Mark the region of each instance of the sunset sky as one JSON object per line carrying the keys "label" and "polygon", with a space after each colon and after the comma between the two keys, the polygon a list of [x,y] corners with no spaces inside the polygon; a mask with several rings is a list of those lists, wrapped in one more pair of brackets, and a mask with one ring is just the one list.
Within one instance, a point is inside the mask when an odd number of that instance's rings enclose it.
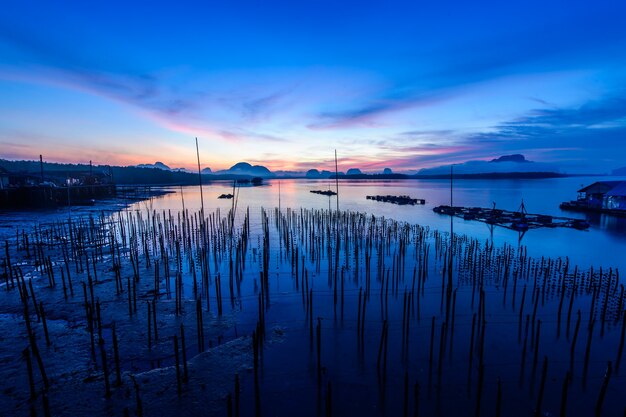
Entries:
{"label": "sunset sky", "polygon": [[521,152],[530,160],[555,164],[567,172],[606,172],[626,164],[626,1],[425,2],[359,1],[151,2],[64,2],[7,0],[0,11],[0,159],[37,159],[40,153],[49,161],[129,165],[161,161],[173,167],[194,167],[196,136],[199,141],[203,165],[218,171],[241,161],[263,164],[274,170],[328,169],[336,148],[342,168],[358,167],[365,171],[379,171],[386,166],[403,171]]}

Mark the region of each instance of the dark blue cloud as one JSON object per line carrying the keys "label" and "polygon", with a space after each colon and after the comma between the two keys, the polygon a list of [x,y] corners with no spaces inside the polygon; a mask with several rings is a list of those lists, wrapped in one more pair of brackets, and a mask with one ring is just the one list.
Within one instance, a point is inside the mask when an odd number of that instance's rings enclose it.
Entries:
{"label": "dark blue cloud", "polygon": [[626,93],[587,102],[579,107],[538,109],[530,112],[524,116],[497,126],[494,131],[471,135],[465,138],[466,142],[481,150],[496,149],[502,152],[527,152],[545,155],[549,152],[549,157],[570,169],[589,169],[606,172],[617,166],[626,165]]}

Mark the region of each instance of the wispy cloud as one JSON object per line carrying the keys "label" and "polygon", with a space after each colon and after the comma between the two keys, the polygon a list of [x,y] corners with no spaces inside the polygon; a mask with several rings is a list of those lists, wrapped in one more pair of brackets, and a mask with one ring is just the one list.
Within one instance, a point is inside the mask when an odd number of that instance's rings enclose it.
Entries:
{"label": "wispy cloud", "polygon": [[50,85],[85,92],[119,102],[131,107],[141,114],[168,129],[191,135],[206,135],[218,139],[237,142],[264,139],[270,141],[283,141],[281,138],[239,126],[267,117],[291,93],[292,87],[269,93],[264,89],[240,91],[221,91],[207,84],[198,88],[194,86],[179,85],[175,74],[154,73],[105,69],[79,55],[42,40],[0,27],[0,44],[10,45],[27,62],[18,66],[5,64],[0,66],[0,79]]}
{"label": "wispy cloud", "polygon": [[[460,163],[470,160],[489,160],[505,154],[520,153],[558,164],[570,171],[593,170],[589,161],[599,161],[601,154],[606,164],[604,172],[626,163],[626,95],[613,95],[587,102],[580,106],[559,108],[555,107],[531,110],[525,115],[497,125],[483,132],[468,134],[452,130],[413,130],[399,132],[396,136],[375,142],[374,146],[378,149],[375,159],[369,154],[360,156],[356,152],[350,162],[366,170],[374,170],[386,167],[403,170],[416,170],[441,164]],[[607,149],[615,150],[610,158],[606,156]],[[553,163],[549,169],[559,169]]]}
{"label": "wispy cloud", "polygon": [[449,92],[439,91],[421,91],[400,89],[390,91],[380,97],[364,97],[362,100],[368,104],[353,107],[345,110],[331,111],[326,111],[315,115],[315,121],[307,126],[311,129],[317,130],[332,129],[342,129],[357,126],[374,127],[384,125],[383,116],[402,111],[436,104],[442,102],[449,96]]}
{"label": "wispy cloud", "polygon": [[[573,3],[564,14],[562,7],[535,2],[512,16],[508,7],[421,5],[405,4],[406,14],[382,7],[359,6],[359,18],[349,22],[342,18],[353,14],[353,5],[335,5],[331,16],[318,6],[315,13],[305,8],[242,7],[225,3],[211,11],[212,24],[195,25],[206,17],[201,7],[156,10],[147,19],[143,7],[125,5],[130,20],[114,21],[77,6],[69,10],[45,4],[29,13],[23,2],[13,2],[0,18],[0,81],[12,91],[11,81],[24,81],[7,101],[8,109],[14,100],[28,102],[15,125],[31,133],[44,130],[27,125],[28,112],[46,111],[49,120],[58,114],[67,118],[45,128],[70,137],[71,116],[33,100],[40,91],[72,100],[96,103],[119,114],[84,111],[99,126],[120,120],[120,125],[101,134],[92,145],[78,136],[69,139],[78,149],[97,148],[111,131],[122,137],[126,127],[137,137],[161,136],[154,152],[175,153],[181,161],[187,154],[167,146],[194,136],[204,138],[225,165],[260,155],[293,166],[288,160],[294,154],[306,164],[325,163],[327,149],[339,148],[345,163],[367,168],[415,169],[441,163],[490,158],[509,153],[540,154],[555,161],[591,159],[614,164],[625,154],[626,106],[624,92],[572,107],[623,84],[625,59],[621,53],[626,40],[622,18],[624,6],[618,2],[599,9]],[[20,88],[33,94],[25,99],[15,92]],[[17,154],[15,138],[6,141]],[[312,31],[324,24],[324,36]],[[41,84],[73,91],[39,88]],[[38,25],[44,16],[50,25]],[[96,97],[82,97],[76,90]]]}
{"label": "wispy cloud", "polygon": [[242,115],[244,119],[250,122],[259,120],[260,119],[266,119],[274,114],[274,112],[284,108],[285,103],[290,102],[289,98],[295,88],[293,85],[280,91],[275,91],[258,97],[254,97],[241,101],[241,106],[243,109]]}
{"label": "wispy cloud", "polygon": [[587,166],[580,169],[589,169],[593,162],[603,159],[608,165],[596,167],[607,172],[615,165],[626,164],[626,100],[626,92],[590,101],[575,107],[536,109],[519,118],[497,125],[491,131],[468,135],[464,140],[471,143],[487,155],[492,148],[502,152],[550,155],[553,161],[568,164],[573,161],[587,161]]}
{"label": "wispy cloud", "polygon": [[[542,142],[549,147],[553,147],[555,142],[560,142],[560,146],[567,146],[568,142],[587,134],[589,139],[594,136],[604,134],[596,131],[598,126],[605,126],[609,130],[626,130],[626,92],[622,95],[612,96],[587,102],[579,107],[536,109],[523,116],[494,127],[493,131],[472,135],[469,140],[487,143],[523,140],[540,147]],[[597,146],[602,145],[612,146],[619,145],[619,143],[603,142],[594,144]]]}

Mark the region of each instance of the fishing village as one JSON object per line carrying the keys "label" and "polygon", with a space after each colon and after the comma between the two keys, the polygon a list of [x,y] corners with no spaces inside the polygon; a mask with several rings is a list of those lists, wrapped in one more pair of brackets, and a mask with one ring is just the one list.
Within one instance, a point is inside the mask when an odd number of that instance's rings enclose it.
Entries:
{"label": "fishing village", "polygon": [[0,417],[626,417],[626,54],[626,2],[460,2],[266,1],[142,3],[112,0],[105,3],[4,1],[0,19]]}
{"label": "fishing village", "polygon": [[[225,211],[135,209],[58,220],[31,230],[16,227],[14,237],[4,242],[1,309],[3,328],[19,327],[4,338],[3,362],[14,364],[1,370],[2,377],[16,382],[5,398],[16,413],[51,415],[61,412],[71,397],[71,412],[98,415],[152,415],[185,407],[190,413],[232,416],[267,414],[276,400],[303,415],[343,415],[350,409],[366,411],[374,402],[391,415],[458,415],[460,409],[472,409],[471,415],[508,415],[511,405],[531,394],[526,411],[540,415],[554,409],[562,416],[573,415],[578,407],[587,407],[589,413],[602,416],[605,409],[620,410],[620,368],[626,333],[626,307],[618,270],[598,268],[581,269],[566,258],[531,257],[523,245],[498,247],[469,237],[341,209],[337,209],[238,209],[234,201]],[[525,222],[529,227],[577,227],[570,218],[527,214],[522,204],[520,211],[437,206],[436,213],[518,229],[510,223]],[[371,399],[338,362],[339,356],[377,389]],[[280,388],[284,372],[303,376],[291,382],[292,399],[285,399]],[[361,407],[342,399],[360,398]],[[502,398],[516,398],[510,406]],[[443,400],[453,394],[454,403]],[[292,358],[284,363],[287,350]]]}
{"label": "fishing village", "polygon": [[116,184],[111,168],[107,170],[98,169],[94,170],[90,162],[87,170],[73,170],[68,172],[58,171],[45,171],[43,158],[40,154],[39,165],[41,169],[37,173],[28,171],[22,172],[11,172],[0,166],[0,210],[9,210],[52,209],[61,207],[82,206],[94,206],[98,201],[115,199],[122,200],[128,203],[142,200],[167,193],[161,187],[144,184]]}

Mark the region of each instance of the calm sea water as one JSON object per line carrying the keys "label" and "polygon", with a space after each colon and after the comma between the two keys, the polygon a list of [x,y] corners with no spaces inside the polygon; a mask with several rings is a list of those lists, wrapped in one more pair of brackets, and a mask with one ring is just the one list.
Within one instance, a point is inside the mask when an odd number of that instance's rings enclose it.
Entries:
{"label": "calm sea water", "polygon": [[[311,287],[315,294],[314,315],[321,318],[321,327],[325,340],[322,354],[326,377],[335,384],[336,411],[341,415],[400,415],[404,370],[423,386],[424,415],[474,415],[465,411],[474,407],[475,374],[467,379],[465,357],[471,332],[472,313],[475,309],[471,286],[457,278],[458,291],[455,347],[449,346],[451,360],[441,380],[427,365],[428,346],[431,342],[429,318],[436,317],[436,337],[439,341],[441,323],[445,320],[440,280],[441,265],[434,261],[425,294],[419,301],[423,319],[416,319],[409,363],[401,367],[401,340],[402,296],[395,295],[388,312],[377,291],[372,298],[365,331],[365,360],[355,353],[355,314],[359,289],[364,282],[353,276],[353,271],[347,271],[345,319],[334,304],[332,286],[326,270],[311,274]],[[315,355],[298,290],[294,289],[288,261],[276,254],[281,250],[272,245],[270,297],[267,319],[271,327],[285,330],[288,339],[265,351],[262,384],[264,410],[273,415],[321,415],[320,390],[315,388]],[[588,219],[593,226],[587,231],[561,228],[530,230],[522,238],[518,232],[496,227],[492,229],[480,222],[453,219],[453,231],[483,240],[492,240],[496,247],[506,244],[526,246],[531,257],[568,257],[583,270],[591,265],[624,269],[626,261],[622,255],[626,249],[626,227],[620,219],[596,216]],[[491,415],[498,377],[506,387],[505,415],[529,415],[535,400],[541,365],[536,363],[520,373],[520,358],[523,344],[519,338],[517,313],[499,300],[504,291],[492,282],[487,287],[489,328],[486,345],[485,415]],[[450,217],[433,213],[433,207],[450,202],[449,181],[340,181],[339,208],[450,231]],[[498,181],[471,180],[457,181],[453,189],[454,205],[490,207],[495,202],[498,208],[517,210],[523,200],[528,212],[584,218],[584,214],[561,212],[558,203],[576,198],[576,190],[598,178],[580,178]],[[328,181],[285,180],[275,180],[261,187],[247,187],[238,189],[237,210],[239,221],[243,218],[246,207],[250,208],[253,234],[259,234],[260,207],[335,209],[337,198],[312,194],[310,190],[334,188]],[[568,405],[572,417],[590,415],[607,362],[615,357],[619,329],[614,325],[603,335],[596,331],[590,362],[589,389],[586,385],[581,342],[574,363],[575,379]],[[561,359],[569,347],[569,339],[556,336],[558,298],[549,298],[539,312],[544,325],[540,354],[550,358],[550,379],[546,393],[545,415],[556,415],[560,399],[561,380],[568,362]],[[201,204],[199,187],[188,187],[160,198],[138,204],[142,210],[179,210],[184,203],[186,208],[198,209]],[[233,307],[237,312],[238,330],[250,333],[257,318],[255,280],[251,274],[242,285],[240,304]],[[380,375],[373,371],[384,316],[392,326],[389,383],[387,390],[381,388]],[[232,183],[214,183],[203,188],[205,211],[209,213],[219,209],[224,217],[234,201],[217,199],[220,194],[232,192]],[[401,206],[367,200],[365,196],[390,194],[427,199],[425,206]],[[603,416],[623,411],[623,403],[618,393],[624,388],[623,375],[615,375]],[[573,311],[581,310],[585,318],[590,314],[591,293],[576,298]],[[533,288],[532,280],[527,282],[529,298]],[[254,395],[249,388],[248,399]]]}
{"label": "calm sea water", "polygon": [[[522,236],[517,232],[499,227],[491,227],[481,222],[453,219],[454,232],[484,240],[488,239],[497,244],[526,245],[530,256],[568,257],[581,267],[596,266],[626,268],[626,257],[620,254],[626,253],[626,219],[603,215],[568,212],[559,209],[560,202],[576,199],[578,189],[595,181],[606,180],[606,177],[571,177],[565,178],[526,180],[455,180],[453,186],[453,205],[491,207],[495,203],[498,209],[517,210],[523,201],[528,212],[587,219],[592,227],[586,231],[564,228],[530,230]],[[450,217],[432,212],[433,207],[450,203],[450,180],[395,180],[383,181],[361,180],[339,180],[339,209],[363,212],[446,231],[450,231]],[[336,208],[336,198],[313,194],[310,190],[336,189],[333,181],[299,180],[269,180],[261,187],[238,187],[238,211],[241,216],[246,207],[253,209],[278,207],[295,209],[304,208]],[[184,204],[187,209],[200,209],[200,187],[167,187],[171,194],[130,205],[130,209],[180,210]],[[0,240],[14,235],[14,228],[49,222],[68,215],[68,209],[49,211],[0,213]],[[232,182],[219,182],[203,185],[205,211],[211,211],[218,208],[225,214],[234,201],[216,198],[221,194],[233,192]],[[404,195],[427,200],[424,206],[401,206],[367,200],[366,195]],[[101,210],[114,211],[123,208],[120,203],[108,202],[98,206],[71,209],[74,216]]]}
{"label": "calm sea water", "polygon": [[[388,253],[380,252],[387,275],[374,273],[371,279],[372,290],[365,317],[362,353],[357,352],[356,324],[361,310],[359,294],[369,281],[353,267],[364,264],[363,245],[358,262],[346,249],[354,250],[354,242],[342,243],[337,262],[340,271],[333,281],[329,253],[319,252],[317,266],[296,237],[307,273],[306,286],[314,293],[312,315],[305,309],[303,276],[299,289],[294,278],[291,259],[277,229],[274,212],[270,210],[270,242],[265,314],[271,346],[263,352],[260,379],[263,415],[323,415],[325,383],[332,381],[335,415],[401,415],[405,374],[421,385],[421,415],[446,416],[471,415],[476,403],[477,365],[468,359],[469,346],[478,346],[472,330],[479,303],[480,281],[458,267],[454,282],[454,312],[449,336],[442,330],[448,317],[450,296],[444,299],[442,275],[443,263],[436,255],[432,235],[427,278],[416,298],[416,309],[411,313],[408,355],[403,360],[403,292],[410,291],[414,263],[412,246],[408,251],[406,277],[396,278],[396,289],[388,290],[399,242],[390,241]],[[592,303],[594,290],[584,286],[584,275],[575,297],[570,283],[559,299],[560,281],[550,279],[536,289],[537,273],[503,286],[494,268],[485,267],[489,277],[484,284],[485,314],[488,328],[482,348],[485,357],[483,415],[493,415],[498,380],[504,387],[504,416],[532,416],[544,357],[551,359],[542,415],[556,415],[560,404],[561,380],[571,367],[574,377],[568,402],[569,416],[590,416],[609,360],[615,360],[619,341],[621,312],[593,328],[589,323],[602,317],[602,310]],[[273,180],[260,187],[244,187],[237,189],[237,224],[241,224],[246,208],[250,208],[251,233],[241,288],[228,289],[229,257],[208,254],[212,268],[208,296],[201,301],[214,325],[207,329],[209,345],[251,334],[259,319],[261,255],[261,207],[288,209],[336,209],[338,199],[314,194],[309,191],[335,187],[327,181]],[[454,218],[454,232],[493,242],[497,249],[505,244],[526,246],[531,257],[566,257],[586,271],[588,265],[626,268],[626,225],[623,219],[598,216],[588,218],[593,227],[586,231],[562,228],[530,230],[522,237],[518,232]],[[433,207],[450,202],[450,181],[339,181],[339,208],[426,226],[433,230],[450,231],[451,218],[433,213]],[[489,207],[517,210],[523,200],[528,212],[583,218],[584,214],[561,212],[558,203],[576,198],[576,190],[600,178],[574,178],[499,181],[471,180],[456,181],[453,190],[454,205]],[[73,209],[72,217],[107,210],[171,211],[174,219],[183,206],[193,212],[201,207],[199,187],[170,187],[167,195],[126,205],[119,201],[105,202],[97,207]],[[15,236],[15,230],[67,218],[69,209],[0,214],[0,239]],[[206,215],[219,209],[222,220],[235,201],[217,198],[220,194],[233,192],[232,182],[215,182],[202,187]],[[623,411],[624,376],[617,371],[609,387],[603,416],[620,415]],[[565,311],[560,315],[559,300],[574,313],[584,317],[573,363],[563,358],[571,349],[570,324]],[[384,379],[376,369],[383,321],[389,323],[389,363]],[[426,199],[425,206],[400,206],[367,200],[365,196],[390,194]],[[255,391],[251,372],[242,374],[243,415],[253,415]],[[322,335],[321,361],[317,361],[311,330],[315,316]],[[192,284],[194,275],[185,267],[182,275],[184,299],[193,300]],[[225,287],[220,290],[225,306],[224,317],[216,313],[217,295],[216,277],[221,275]],[[193,326],[187,318],[189,351],[195,352]],[[609,313],[613,315],[620,292],[600,292],[611,295]],[[172,297],[163,293],[157,302],[171,309]],[[379,266],[378,249],[374,244],[372,265]],[[532,305],[544,327],[537,331]],[[427,346],[435,346],[435,363]],[[522,310],[525,315],[526,330],[522,333]],[[324,365],[321,380],[315,366]],[[541,344],[535,343],[533,335],[541,334]],[[154,276],[142,268],[142,278]],[[169,350],[164,363],[173,358]],[[342,293],[337,303],[337,287]],[[530,326],[530,346],[526,343]],[[177,320],[171,315],[162,320]]]}
{"label": "calm sea water", "polygon": [[[574,177],[566,178],[531,180],[456,180],[453,185],[453,201],[455,205],[489,207],[495,202],[498,209],[517,210],[523,201],[528,212],[586,219],[593,225],[586,231],[564,228],[530,230],[522,236],[517,232],[499,227],[491,227],[483,223],[454,218],[453,223],[454,232],[469,235],[483,240],[490,239],[497,245],[505,244],[526,245],[530,256],[568,257],[581,267],[596,266],[626,268],[626,257],[619,254],[626,253],[626,220],[604,215],[591,215],[563,211],[558,207],[561,202],[576,199],[576,191],[583,186],[602,179],[602,177]],[[434,213],[432,209],[438,205],[450,203],[450,182],[446,180],[409,180],[397,181],[345,180],[339,182],[339,207],[343,210],[359,211],[446,231],[450,231],[450,217]],[[335,188],[334,182],[314,180],[273,180],[260,187],[243,187],[238,189],[238,210],[241,214],[245,208],[272,207],[293,208],[336,208],[336,198],[313,194],[311,190]],[[184,202],[186,208],[195,209],[200,208],[200,192],[198,187],[185,187],[181,188],[171,188],[176,192],[148,202],[138,203],[137,207],[146,208],[179,210]],[[234,201],[216,199],[221,193],[232,193],[232,182],[216,182],[203,188],[205,210],[221,209],[228,210]],[[427,200],[424,206],[403,206],[367,200],[366,195],[406,195]]]}

